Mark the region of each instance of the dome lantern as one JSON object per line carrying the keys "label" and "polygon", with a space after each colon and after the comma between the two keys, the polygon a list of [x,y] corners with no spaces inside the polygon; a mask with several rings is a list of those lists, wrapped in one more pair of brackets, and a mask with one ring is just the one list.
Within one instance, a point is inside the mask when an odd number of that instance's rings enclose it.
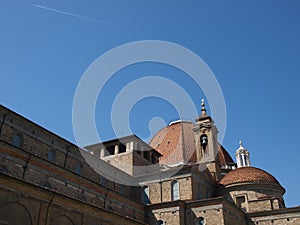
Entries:
{"label": "dome lantern", "polygon": [[242,146],[242,141],[239,142],[240,146],[236,151],[236,158],[237,166],[238,168],[242,167],[246,167],[250,166],[250,162],[249,151]]}

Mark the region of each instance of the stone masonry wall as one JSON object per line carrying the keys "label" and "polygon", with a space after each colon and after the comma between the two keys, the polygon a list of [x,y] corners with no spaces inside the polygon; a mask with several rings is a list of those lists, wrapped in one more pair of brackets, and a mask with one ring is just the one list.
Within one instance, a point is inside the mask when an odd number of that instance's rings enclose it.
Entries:
{"label": "stone masonry wall", "polygon": [[254,224],[263,225],[300,225],[300,207],[296,207],[287,209],[289,208],[280,209],[269,212],[262,212],[250,213],[249,216],[253,222]]}
{"label": "stone masonry wall", "polygon": [[[136,194],[138,190],[134,187],[127,187],[102,178],[86,163],[81,155],[77,146],[65,140],[20,116],[1,107],[0,108],[0,173],[3,173],[10,177],[40,186],[46,190],[55,192],[99,207],[119,213],[126,217],[128,217],[142,221],[144,220],[144,206],[137,201]],[[20,148],[13,146],[13,139],[15,134],[20,135],[22,139]],[[51,162],[48,161],[48,153],[51,149],[55,151],[55,160]],[[77,171],[78,164],[82,165],[80,171]],[[129,197],[133,194],[134,197]]]}
{"label": "stone masonry wall", "polygon": [[145,223],[119,215],[118,213],[109,211],[75,199],[64,196],[58,193],[52,192],[34,185],[0,174],[0,220],[1,224],[11,224],[34,225],[55,225],[59,224],[70,225],[122,225],[126,224],[133,225],[143,224]]}

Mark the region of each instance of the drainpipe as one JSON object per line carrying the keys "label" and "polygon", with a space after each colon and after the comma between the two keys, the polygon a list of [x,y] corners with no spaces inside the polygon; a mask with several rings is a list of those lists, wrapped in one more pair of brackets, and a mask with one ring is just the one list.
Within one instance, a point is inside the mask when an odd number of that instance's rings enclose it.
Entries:
{"label": "drainpipe", "polygon": [[67,159],[69,152],[69,150],[71,146],[67,146],[67,150],[65,155],[64,164],[64,169],[66,166]]}
{"label": "drainpipe", "polygon": [[47,206],[45,219],[45,223],[43,224],[47,225],[48,216],[50,205],[52,204],[55,194],[56,193],[53,193],[51,198]]}
{"label": "drainpipe", "polygon": [[104,205],[103,206],[105,210],[106,208],[106,202],[108,194],[110,191],[109,189],[105,194],[104,199]]}
{"label": "drainpipe", "polygon": [[186,216],[187,212],[186,206],[186,202],[184,202],[184,224],[187,224],[187,220]]}
{"label": "drainpipe", "polygon": [[84,225],[84,222],[83,224],[84,220],[83,222],[84,216],[82,213],[81,218],[81,225]]}
{"label": "drainpipe", "polygon": [[25,174],[28,167],[28,164],[31,158],[31,154],[28,159],[26,161],[23,172],[22,178],[25,179]]}
{"label": "drainpipe", "polygon": [[6,117],[7,116],[11,113],[9,112],[5,114],[4,113],[3,120],[1,123],[0,134],[0,136],[2,136],[2,132],[4,123],[5,123]]}

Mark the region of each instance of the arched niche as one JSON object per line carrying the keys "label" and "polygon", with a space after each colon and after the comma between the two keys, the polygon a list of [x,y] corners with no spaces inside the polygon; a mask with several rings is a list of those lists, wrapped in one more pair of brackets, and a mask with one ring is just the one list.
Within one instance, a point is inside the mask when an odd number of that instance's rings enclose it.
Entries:
{"label": "arched niche", "polygon": [[74,225],[74,224],[70,218],[66,216],[61,216],[54,218],[50,221],[50,225]]}
{"label": "arched niche", "polygon": [[9,203],[4,205],[0,207],[0,224],[11,225],[32,225],[32,220],[29,212],[26,207],[21,204],[17,202],[12,202],[14,203]]}

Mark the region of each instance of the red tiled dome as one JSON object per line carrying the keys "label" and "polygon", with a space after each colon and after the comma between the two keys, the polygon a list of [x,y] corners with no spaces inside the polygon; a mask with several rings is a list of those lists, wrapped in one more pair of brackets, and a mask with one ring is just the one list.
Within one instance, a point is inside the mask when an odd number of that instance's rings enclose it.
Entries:
{"label": "red tiled dome", "polygon": [[253,167],[241,167],[231,171],[221,179],[219,183],[226,186],[226,185],[242,183],[267,184],[273,184],[281,186],[277,179],[270,174],[263,170]]}
{"label": "red tiled dome", "polygon": [[[195,135],[193,130],[194,126],[193,122],[183,121],[172,122],[169,126],[163,128],[155,134],[149,144],[153,148],[164,156],[160,159],[160,163],[165,164],[169,164],[181,162],[183,161],[196,162],[196,156]],[[226,150],[220,145],[219,146],[217,160],[221,166],[225,165],[229,163],[233,163],[232,159]]]}
{"label": "red tiled dome", "polygon": [[153,148],[163,155],[163,156],[160,160],[161,163],[166,164],[170,164],[185,161],[195,161],[196,158],[195,151],[194,134],[192,129],[195,125],[191,122],[183,121],[179,121],[171,124],[163,128],[155,134],[149,144]]}

